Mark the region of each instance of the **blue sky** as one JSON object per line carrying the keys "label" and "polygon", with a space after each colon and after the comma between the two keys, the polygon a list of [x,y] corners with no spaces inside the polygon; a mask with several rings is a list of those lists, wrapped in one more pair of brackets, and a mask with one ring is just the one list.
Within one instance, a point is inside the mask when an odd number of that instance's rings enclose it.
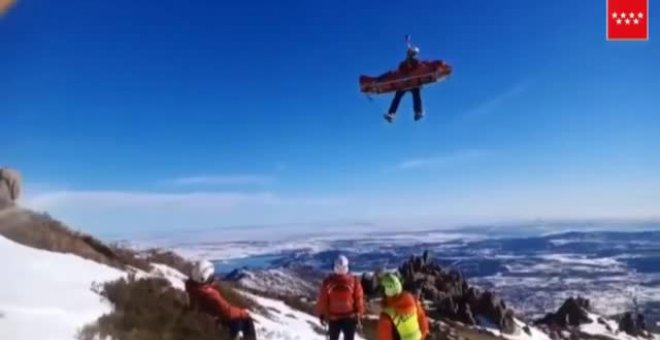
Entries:
{"label": "blue sky", "polygon": [[[0,146],[1,162],[21,170],[27,180],[24,204],[49,212],[82,229],[104,235],[248,225],[266,225],[298,222],[374,220],[429,221],[440,224],[536,218],[658,217],[660,194],[660,48],[655,38],[660,33],[652,17],[649,42],[606,42],[605,37],[605,1],[462,1],[458,2],[420,1],[414,5],[391,1],[242,1],[115,1],[111,2],[22,0],[0,22],[0,109],[5,140]],[[378,74],[396,65],[404,54],[403,36],[410,33],[425,58],[446,59],[455,69],[450,80],[423,90],[426,119],[414,124],[410,97],[405,97],[394,125],[387,125],[381,117],[391,98],[384,95],[372,103],[358,92],[357,79],[360,74]]]}

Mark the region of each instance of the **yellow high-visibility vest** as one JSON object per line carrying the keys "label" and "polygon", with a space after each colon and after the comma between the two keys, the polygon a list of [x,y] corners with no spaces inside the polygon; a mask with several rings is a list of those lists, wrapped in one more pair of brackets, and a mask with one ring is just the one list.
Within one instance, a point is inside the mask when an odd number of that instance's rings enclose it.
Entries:
{"label": "yellow high-visibility vest", "polygon": [[401,340],[422,340],[422,333],[419,324],[416,309],[409,313],[398,313],[395,309],[391,308],[384,308],[383,313],[387,314],[391,319]]}

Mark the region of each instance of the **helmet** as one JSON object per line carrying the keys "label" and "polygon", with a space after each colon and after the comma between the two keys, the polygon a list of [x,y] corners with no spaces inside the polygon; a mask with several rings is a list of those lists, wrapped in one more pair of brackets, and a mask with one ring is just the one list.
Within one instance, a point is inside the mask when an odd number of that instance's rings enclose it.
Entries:
{"label": "helmet", "polygon": [[388,297],[399,295],[402,291],[402,285],[399,279],[395,274],[391,273],[386,273],[381,277],[380,282],[384,289],[385,295]]}
{"label": "helmet", "polygon": [[212,262],[207,260],[201,260],[194,263],[191,274],[191,279],[199,283],[204,283],[209,281],[214,275],[214,266]]}
{"label": "helmet", "polygon": [[420,52],[419,48],[415,46],[410,46],[407,51],[407,57],[409,58],[413,58],[418,56]]}
{"label": "helmet", "polygon": [[343,255],[339,255],[335,260],[334,265],[334,272],[338,274],[347,274],[349,270],[349,262],[347,258]]}

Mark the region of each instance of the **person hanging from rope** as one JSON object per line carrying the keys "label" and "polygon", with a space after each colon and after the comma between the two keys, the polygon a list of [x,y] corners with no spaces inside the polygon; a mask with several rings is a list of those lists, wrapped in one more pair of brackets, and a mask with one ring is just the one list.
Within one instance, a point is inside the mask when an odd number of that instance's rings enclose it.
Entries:
{"label": "person hanging from rope", "polygon": [[[405,90],[396,91],[392,100],[388,112],[383,116],[390,124],[393,120],[401,100],[405,93],[409,91],[413,97],[413,107],[415,115],[414,116],[415,121],[422,119],[424,115],[421,96],[421,86]],[[405,60],[399,64],[398,71],[403,74],[409,74],[416,70],[420,63],[419,60],[420,49],[410,43],[410,37],[407,36],[408,45]]]}
{"label": "person hanging from rope", "polygon": [[394,93],[388,111],[383,115],[387,122],[392,123],[394,119],[401,100],[407,92],[411,93],[413,98],[414,120],[418,121],[425,117],[425,113],[422,102],[422,87],[442,81],[452,74],[452,67],[446,62],[440,59],[426,60],[420,59],[420,49],[410,42],[410,35],[406,36],[407,41],[406,58],[400,63],[397,68],[386,72],[377,76],[373,76],[362,74],[359,77],[360,92],[364,93],[372,102],[371,95],[376,95]]}

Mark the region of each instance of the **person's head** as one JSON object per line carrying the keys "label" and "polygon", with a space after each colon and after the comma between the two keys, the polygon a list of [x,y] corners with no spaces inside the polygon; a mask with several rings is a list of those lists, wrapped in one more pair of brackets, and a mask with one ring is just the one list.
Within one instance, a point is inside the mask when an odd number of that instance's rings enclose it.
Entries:
{"label": "person's head", "polygon": [[337,274],[347,274],[349,271],[349,262],[347,258],[343,255],[339,255],[335,260],[334,263],[334,272]]}
{"label": "person's head", "polygon": [[408,59],[416,59],[418,56],[420,51],[418,47],[414,46],[410,46],[407,50],[407,54],[406,54]]}
{"label": "person's head", "polygon": [[212,281],[214,276],[214,272],[215,272],[213,263],[207,260],[201,260],[194,263],[191,274],[190,278],[194,281],[198,283],[207,283]]}
{"label": "person's head", "polygon": [[380,279],[380,283],[383,288],[386,297],[391,297],[399,295],[403,290],[402,285],[399,278],[395,274],[391,273],[387,273],[382,275]]}

